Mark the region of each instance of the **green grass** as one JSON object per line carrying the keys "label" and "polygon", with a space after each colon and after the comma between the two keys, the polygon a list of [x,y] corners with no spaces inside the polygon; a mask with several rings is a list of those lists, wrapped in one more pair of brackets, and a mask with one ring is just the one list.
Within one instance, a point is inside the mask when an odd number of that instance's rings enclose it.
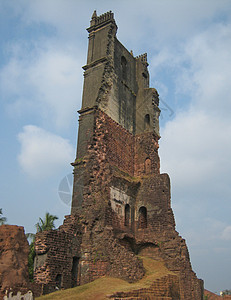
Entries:
{"label": "green grass", "polygon": [[109,277],[102,277],[90,283],[70,289],[55,292],[48,295],[42,296],[35,299],[40,300],[70,300],[74,299],[88,300],[94,299],[95,300],[100,300],[107,299],[106,296],[115,292],[120,291],[128,291],[136,289],[145,288],[149,287],[152,283],[156,279],[169,274],[175,274],[170,271],[164,266],[163,262],[157,261],[150,258],[145,257],[141,257],[143,261],[146,272],[145,276],[140,280],[134,283],[129,283],[121,279]]}

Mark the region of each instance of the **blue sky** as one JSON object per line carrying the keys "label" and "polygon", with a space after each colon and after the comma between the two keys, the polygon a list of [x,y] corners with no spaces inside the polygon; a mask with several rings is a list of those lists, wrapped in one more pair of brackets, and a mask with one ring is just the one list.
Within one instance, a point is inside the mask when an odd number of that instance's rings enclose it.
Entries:
{"label": "blue sky", "polygon": [[76,111],[80,109],[83,79],[83,72],[81,68],[86,62],[87,45],[88,41],[86,29],[89,25],[90,18],[94,9],[100,14],[110,10],[114,12],[118,28],[117,38],[136,55],[147,52],[151,79],[151,87],[156,87],[160,95],[162,107],[160,152],[161,162],[161,171],[170,173],[172,188],[172,202],[178,231],[187,241],[193,267],[198,276],[204,279],[206,288],[216,292],[231,288],[231,181],[231,117],[231,2],[223,0],[205,0],[189,1],[185,0],[101,1],[55,0],[12,1],[0,0],[0,109],[1,131],[0,207],[10,223],[24,226],[27,232],[34,232],[37,219],[44,216],[46,211],[59,216],[58,225],[62,223],[64,216],[70,213],[68,202],[69,197],[60,199],[58,192],[60,183],[72,171],[70,164],[75,158],[78,117]]}

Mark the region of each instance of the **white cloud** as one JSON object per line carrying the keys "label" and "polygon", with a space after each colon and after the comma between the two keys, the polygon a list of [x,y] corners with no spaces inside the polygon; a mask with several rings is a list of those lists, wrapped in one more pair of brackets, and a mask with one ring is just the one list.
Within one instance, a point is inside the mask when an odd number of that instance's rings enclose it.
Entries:
{"label": "white cloud", "polygon": [[[188,241],[194,252],[202,246],[213,249],[215,240],[224,243],[221,239],[231,241],[231,227],[226,225],[231,217],[225,212],[230,211],[230,201],[231,189],[230,185],[231,163],[230,159],[231,147],[231,124],[230,120],[231,106],[231,87],[229,83],[231,75],[229,63],[231,59],[230,49],[231,45],[231,35],[230,24],[217,23],[209,26],[198,34],[189,37],[180,45],[178,54],[166,50],[163,54],[157,55],[157,61],[153,58],[151,67],[155,65],[156,73],[167,69],[173,77],[175,82],[174,95],[167,95],[170,99],[165,100],[171,107],[171,99],[175,97],[192,100],[188,107],[178,107],[173,120],[167,122],[161,131],[162,138],[160,143],[161,170],[170,174],[172,185],[172,201],[178,229]],[[221,244],[223,248],[227,250],[231,246]]]}
{"label": "white cloud", "polygon": [[[119,4],[113,5],[111,0],[106,2],[111,2],[112,9],[116,14],[116,19],[118,20],[119,28],[126,28],[126,30],[119,30],[119,34],[124,42],[126,41],[131,44],[137,47],[137,41],[142,41],[141,46],[146,45],[155,49],[161,49],[163,46],[170,45],[177,47],[180,40],[186,39],[202,29],[207,27],[211,20],[218,20],[225,16],[229,16],[231,11],[231,6],[229,1],[227,0],[222,1],[222,3],[216,0],[195,1],[165,0],[160,1],[158,0],[152,1],[148,0],[144,0],[141,5],[140,1],[136,1],[124,1]],[[136,41],[134,41],[134,33],[135,31]]]}
{"label": "white cloud", "polygon": [[64,139],[61,137],[36,126],[30,125],[24,126],[24,127],[22,132],[18,134],[18,138],[21,145],[21,151],[18,157],[18,161],[23,171],[27,173],[31,177],[37,178],[42,177],[40,178],[48,177],[63,169],[73,160],[74,156],[74,149],[68,140]]}
{"label": "white cloud", "polygon": [[[93,8],[89,7],[89,3],[85,3],[84,1],[68,0],[68,5],[66,1],[60,0],[48,0],[50,1],[42,0],[34,0],[29,3],[26,0],[26,5],[23,14],[23,18],[25,23],[42,23],[46,24],[51,25],[57,30],[57,34],[59,34],[71,37],[75,37],[77,31],[83,31],[85,29],[80,26],[84,21],[87,27],[88,26]],[[71,29],[75,28],[75,30]]]}
{"label": "white cloud", "polygon": [[[184,50],[184,60],[188,62],[190,66],[189,68],[185,68],[182,73],[184,77],[179,76],[179,92],[181,87],[180,82],[188,88],[191,81],[191,92],[195,101],[195,105],[199,105],[198,109],[204,109],[217,114],[224,114],[231,112],[231,105],[230,96],[231,88],[230,84],[231,70],[228,62],[231,61],[231,54],[229,50],[231,47],[231,33],[230,24],[217,23],[207,28],[207,30],[199,34],[188,40]],[[185,79],[187,79],[187,84],[185,84]]]}
{"label": "white cloud", "polygon": [[[180,38],[185,38],[201,29],[201,26],[205,28],[212,19],[217,19],[225,14],[228,16],[231,10],[230,1],[226,0],[221,1],[213,0],[196,1],[164,0],[161,1],[157,0],[152,1],[148,0],[144,0],[141,5],[140,1],[136,0],[118,1],[116,2],[111,0],[103,1],[96,1],[90,0],[86,1],[70,0],[66,1],[62,0],[34,0],[29,2],[25,0],[21,0],[9,5],[13,9],[20,15],[21,19],[26,25],[43,24],[50,25],[62,36],[70,36],[74,37],[75,32],[81,30],[84,35],[84,28],[88,27],[91,15],[96,8],[98,15],[110,10],[115,13],[116,20],[119,26],[119,35],[123,41],[133,44],[136,48],[137,40],[143,40],[142,44],[146,42],[155,48],[162,47],[167,41],[175,42]],[[136,38],[134,43],[134,31]],[[74,26],[75,30],[71,30]]]}
{"label": "white cloud", "polygon": [[12,55],[8,63],[0,72],[0,88],[2,96],[7,102],[8,108],[12,113],[24,117],[27,112],[31,115],[36,115],[37,118],[41,118],[44,123],[48,122],[59,128],[68,128],[71,120],[75,115],[76,110],[80,108],[81,98],[81,86],[82,82],[81,61],[81,55],[77,58],[74,53],[76,49],[69,48],[64,46],[62,50],[56,41],[52,41],[42,46],[42,40],[31,50],[27,48],[33,46],[26,43],[21,45],[17,44],[12,46]]}
{"label": "white cloud", "polygon": [[216,24],[209,27],[204,31],[188,39],[181,49],[181,58],[177,57],[176,59],[169,53],[165,52],[164,59],[157,67],[165,66],[166,60],[170,66],[177,66],[177,70],[174,74],[177,93],[185,93],[187,97],[191,97],[191,104],[188,109],[182,112],[176,112],[176,118],[168,122],[161,132],[162,137],[161,142],[160,152],[162,160],[161,163],[162,169],[172,174],[176,187],[182,190],[189,189],[188,192],[195,193],[195,188],[197,188],[196,194],[203,194],[206,189],[212,190],[219,198],[226,198],[230,192],[229,181],[231,170],[230,154],[231,150],[231,124],[230,120],[231,106],[231,87],[229,83],[231,76],[231,69],[227,62],[231,61],[231,55],[229,50],[231,47],[231,31],[229,25],[220,24]]}
{"label": "white cloud", "polygon": [[226,183],[228,185],[228,180],[227,175],[231,169],[230,155],[231,149],[231,123],[221,119],[216,119],[199,111],[188,111],[190,112],[180,114],[172,121],[167,123],[166,127],[162,131],[162,138],[160,150],[162,171],[163,170],[167,171],[174,176],[175,184],[179,187],[189,187],[193,188],[205,185],[209,187],[213,181],[213,187],[216,187],[215,181]]}
{"label": "white cloud", "polygon": [[225,240],[231,240],[231,226],[230,225],[228,226],[224,229],[222,233],[221,238]]}

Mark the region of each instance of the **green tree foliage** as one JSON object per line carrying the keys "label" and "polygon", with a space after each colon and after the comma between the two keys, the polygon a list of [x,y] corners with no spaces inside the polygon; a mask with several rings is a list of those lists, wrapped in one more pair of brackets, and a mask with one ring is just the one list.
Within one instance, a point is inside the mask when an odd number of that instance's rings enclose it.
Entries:
{"label": "green tree foliage", "polygon": [[[31,233],[27,233],[26,235],[28,240],[30,243],[29,247],[30,247],[29,255],[28,260],[29,274],[29,278],[32,282],[33,280],[34,267],[35,251],[35,234]],[[47,212],[44,219],[40,218],[39,217],[39,222],[35,225],[37,229],[37,232],[40,232],[48,230],[55,229],[54,221],[58,219],[58,217],[54,215],[52,215]]]}
{"label": "green tree foliage", "polygon": [[47,212],[44,219],[40,218],[39,217],[39,221],[36,225],[37,229],[37,232],[40,232],[48,230],[55,229],[54,221],[58,219],[58,217],[54,215],[52,215]]}
{"label": "green tree foliage", "polygon": [[2,207],[0,210],[0,225],[6,224],[5,223],[7,220],[7,218],[2,216],[3,212],[2,214]]}
{"label": "green tree foliage", "polygon": [[231,295],[231,290],[225,289],[227,290],[222,291],[222,295]]}
{"label": "green tree foliage", "polygon": [[34,246],[35,238],[35,234],[33,233],[27,233],[26,236],[29,243],[29,252],[28,261],[29,277],[30,281],[33,281],[34,266],[35,250]]}
{"label": "green tree foliage", "polygon": [[30,243],[29,248],[28,264],[29,273],[29,277],[30,281],[33,281],[34,270],[34,266],[35,252],[34,241]]}

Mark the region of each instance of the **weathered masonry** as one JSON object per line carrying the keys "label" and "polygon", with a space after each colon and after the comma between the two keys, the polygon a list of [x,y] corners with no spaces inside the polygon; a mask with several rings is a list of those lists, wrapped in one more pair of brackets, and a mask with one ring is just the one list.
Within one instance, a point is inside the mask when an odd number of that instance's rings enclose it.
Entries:
{"label": "weathered masonry", "polygon": [[142,261],[138,256],[146,256],[163,261],[168,269],[174,272],[172,282],[178,282],[173,296],[169,285],[166,284],[170,299],[202,299],[203,285],[192,270],[188,250],[185,242],[175,230],[175,223],[170,200],[170,182],[168,174],[160,174],[160,163],[158,154],[159,126],[159,97],[156,89],[149,87],[149,77],[147,55],[143,54],[136,57],[121,44],[116,37],[117,26],[112,11],[99,16],[94,12],[88,29],[89,39],[87,63],[84,67],[84,81],[82,107],[80,111],[77,156],[72,164],[74,168],[74,183],[71,215],[66,217],[63,225],[57,230],[37,234],[36,247],[35,280],[43,285],[44,292],[50,292],[56,288],[67,288],[84,284],[104,275],[122,278],[130,282],[141,279],[145,273]]}

